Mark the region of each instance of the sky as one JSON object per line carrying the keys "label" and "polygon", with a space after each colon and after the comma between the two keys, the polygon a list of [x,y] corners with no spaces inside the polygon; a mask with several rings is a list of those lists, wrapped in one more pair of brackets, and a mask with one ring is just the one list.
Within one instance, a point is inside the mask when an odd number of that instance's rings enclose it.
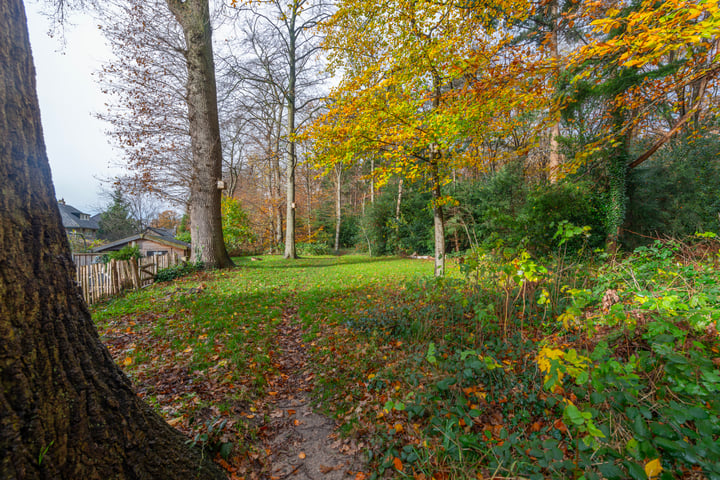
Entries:
{"label": "sky", "polygon": [[73,12],[71,19],[72,24],[66,28],[64,46],[58,38],[50,38],[47,33],[51,24],[49,19],[40,15],[37,2],[26,2],[29,32],[37,75],[37,87],[45,140],[57,198],[87,213],[98,213],[108,202],[101,194],[102,186],[100,179],[119,174],[121,170],[115,167],[122,159],[121,153],[110,145],[104,132],[108,125],[92,115],[103,111],[105,99],[94,75],[112,55],[94,21],[90,17]]}

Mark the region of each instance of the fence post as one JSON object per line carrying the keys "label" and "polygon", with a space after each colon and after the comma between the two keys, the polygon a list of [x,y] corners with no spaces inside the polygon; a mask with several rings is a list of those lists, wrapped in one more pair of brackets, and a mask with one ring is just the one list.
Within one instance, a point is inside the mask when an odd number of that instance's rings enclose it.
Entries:
{"label": "fence post", "polygon": [[139,259],[134,259],[133,257],[130,261],[132,271],[134,288],[137,290],[141,288],[140,268],[139,263]]}

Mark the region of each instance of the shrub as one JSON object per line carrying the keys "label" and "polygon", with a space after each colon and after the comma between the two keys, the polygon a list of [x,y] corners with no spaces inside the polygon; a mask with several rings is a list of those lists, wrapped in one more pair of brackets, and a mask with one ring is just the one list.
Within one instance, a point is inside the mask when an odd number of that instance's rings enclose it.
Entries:
{"label": "shrub", "polygon": [[330,253],[330,248],[327,244],[323,243],[319,243],[299,242],[296,246],[297,253],[302,256],[304,255],[307,256],[326,255]]}
{"label": "shrub", "polygon": [[242,252],[242,248],[247,248],[255,239],[255,235],[251,229],[247,213],[243,210],[240,201],[234,198],[223,196],[221,206],[223,235],[227,250],[232,255],[236,255]]}
{"label": "shrub", "polygon": [[202,269],[202,263],[195,263],[183,262],[185,263],[180,263],[159,271],[158,272],[155,277],[155,282],[165,282],[174,280],[195,272]]}
{"label": "shrub", "polygon": [[111,252],[105,256],[102,257],[106,264],[108,260],[119,260],[126,261],[132,258],[137,259],[141,257],[139,247],[128,245],[119,250]]}

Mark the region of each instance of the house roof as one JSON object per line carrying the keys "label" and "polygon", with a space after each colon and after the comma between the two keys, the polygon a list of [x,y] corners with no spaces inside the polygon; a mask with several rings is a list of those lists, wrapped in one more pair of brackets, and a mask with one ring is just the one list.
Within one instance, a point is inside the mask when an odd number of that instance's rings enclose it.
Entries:
{"label": "house roof", "polygon": [[144,239],[153,241],[162,245],[178,248],[186,249],[190,247],[191,244],[175,239],[169,230],[148,227],[145,231],[95,248],[91,251],[99,253],[118,250],[131,242]]}
{"label": "house roof", "polygon": [[99,225],[97,219],[69,205],[68,205],[61,201],[58,205],[62,219],[63,227],[67,229],[73,229],[78,228],[94,230],[99,230]]}

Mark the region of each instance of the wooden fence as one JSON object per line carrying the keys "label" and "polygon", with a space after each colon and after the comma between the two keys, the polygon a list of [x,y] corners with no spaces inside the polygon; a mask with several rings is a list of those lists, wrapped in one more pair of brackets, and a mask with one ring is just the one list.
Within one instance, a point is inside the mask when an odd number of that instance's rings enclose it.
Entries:
{"label": "wooden fence", "polygon": [[172,253],[124,261],[120,260],[111,260],[106,264],[99,263],[88,265],[76,265],[76,280],[80,286],[85,300],[89,305],[100,300],[117,294],[125,290],[142,288],[153,283],[155,276],[159,270],[167,268],[180,262],[178,255]]}
{"label": "wooden fence", "polygon": [[97,260],[103,255],[99,253],[73,253],[72,255],[74,264],[77,266],[85,266],[90,265],[97,262]]}

